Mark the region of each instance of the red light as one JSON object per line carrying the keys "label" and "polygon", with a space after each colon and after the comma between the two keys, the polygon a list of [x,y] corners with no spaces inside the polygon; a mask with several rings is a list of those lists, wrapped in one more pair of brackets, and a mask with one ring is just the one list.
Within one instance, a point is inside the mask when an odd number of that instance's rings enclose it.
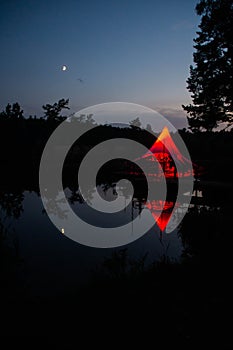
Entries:
{"label": "red light", "polygon": [[[153,162],[155,157],[163,169],[164,174],[166,178],[186,177],[192,175],[193,175],[192,167],[192,163],[187,159],[183,156],[175,144],[171,136],[167,127],[164,127],[161,133],[150,149],[146,154],[141,157],[141,159],[145,159]],[[185,171],[178,174],[176,169],[175,162],[177,162],[184,166]]]}
{"label": "red light", "polygon": [[[146,207],[150,210],[153,217],[155,221],[159,227],[161,231],[164,231],[168,223],[171,216],[172,211],[174,207],[174,202],[172,201],[152,200],[154,201],[149,201],[146,203]],[[162,213],[161,211],[162,209]]]}

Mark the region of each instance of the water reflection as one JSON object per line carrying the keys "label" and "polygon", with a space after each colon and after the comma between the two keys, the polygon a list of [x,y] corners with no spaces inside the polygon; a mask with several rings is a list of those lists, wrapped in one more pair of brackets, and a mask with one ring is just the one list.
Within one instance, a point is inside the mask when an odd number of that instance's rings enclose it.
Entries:
{"label": "water reflection", "polygon": [[18,189],[13,191],[9,191],[0,190],[0,200],[1,214],[5,213],[4,214],[5,217],[12,217],[16,219],[18,219],[21,215],[23,211],[24,192]]}
{"label": "water reflection", "polygon": [[[87,247],[81,245],[68,239],[65,235],[64,227],[61,227],[60,232],[54,227],[44,212],[42,202],[40,198],[36,192],[32,191],[15,190],[10,192],[2,190],[0,199],[1,215],[1,223],[4,218],[4,226],[11,226],[10,234],[14,233],[17,237],[19,253],[24,262],[24,268],[22,273],[26,276],[28,288],[32,293],[41,294],[45,293],[62,292],[67,289],[74,288],[84,283],[88,282],[91,276],[91,272],[96,266],[100,264],[115,251],[119,251],[121,249],[99,249]],[[176,232],[169,235],[164,235],[163,239],[159,238],[160,229],[155,225],[147,234],[137,241],[126,247],[130,258],[135,259],[139,259],[147,253],[147,262],[148,264],[166,254],[173,259],[178,259],[182,251],[181,241]],[[144,195],[140,198],[133,198],[131,205],[128,206],[114,217],[108,216],[104,224],[108,227],[116,226],[124,222],[131,221],[133,217],[140,216],[141,209],[146,205]],[[74,188],[66,188],[65,192],[72,208],[76,212],[81,216],[90,220],[87,208],[87,204],[83,202],[79,192]],[[59,215],[65,219],[66,213],[59,209],[61,205],[59,194],[53,199],[54,194],[47,191],[49,208],[55,215]],[[109,200],[113,199],[116,194],[116,189],[115,185],[106,184],[99,189],[100,193]],[[91,219],[94,223],[103,225],[103,217],[100,222],[99,216],[93,216]],[[127,197],[127,193],[123,189],[118,189],[118,195]],[[134,228],[133,223],[132,226],[132,235]]]}
{"label": "water reflection", "polygon": [[[64,292],[89,281],[93,269],[107,259],[111,257],[114,252],[118,252],[122,249],[99,249],[86,247],[72,241],[65,236],[64,226],[59,231],[54,227],[44,212],[42,202],[36,191],[26,191],[21,188],[11,191],[1,189],[0,198],[0,230],[2,234],[6,228],[11,227],[7,234],[13,236],[13,241],[18,243],[13,249],[17,247],[18,253],[23,260],[24,268],[17,272],[26,280],[27,287],[33,295]],[[212,188],[202,184],[198,184],[198,189],[194,188],[193,197],[189,211],[179,229],[168,235],[163,233],[164,226],[170,218],[170,214],[173,209],[175,201],[171,195],[164,203],[158,199],[146,199],[145,192],[138,190],[129,205],[115,216],[105,216],[105,222],[97,216],[93,215],[91,219],[93,223],[112,227],[131,220],[140,214],[144,207],[151,211],[156,223],[150,231],[141,238],[126,247],[130,258],[140,261],[147,253],[145,264],[149,264],[159,259],[163,256],[178,260],[185,253],[194,254],[198,249],[201,240],[206,239],[203,230],[209,231],[205,219],[213,220],[214,225],[208,224],[213,232],[220,221],[223,228],[227,225],[223,220],[226,208],[231,199],[231,193],[227,188],[224,192],[222,188],[215,192],[213,201]],[[66,195],[73,210],[83,218],[90,220],[87,204],[83,202],[82,197],[75,186],[65,188]],[[100,195],[110,201],[115,198],[116,193],[126,199],[128,195],[124,188],[116,189],[116,183],[106,183],[98,186]],[[65,220],[66,213],[60,210],[61,204],[59,194],[54,195],[47,190],[46,194],[51,212],[55,215],[59,215]],[[156,216],[159,209],[164,206],[164,211],[160,217]],[[177,211],[176,216],[182,210],[182,206]],[[133,223],[131,227],[133,233],[134,228]],[[183,204],[185,206],[185,194]]]}

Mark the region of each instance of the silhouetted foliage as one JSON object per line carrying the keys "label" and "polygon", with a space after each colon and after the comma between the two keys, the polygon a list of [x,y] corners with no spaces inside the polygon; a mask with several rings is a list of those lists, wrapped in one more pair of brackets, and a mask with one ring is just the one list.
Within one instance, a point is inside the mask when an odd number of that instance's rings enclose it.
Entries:
{"label": "silhouetted foliage", "polygon": [[5,110],[0,113],[0,117],[6,119],[14,119],[12,120],[19,119],[23,119],[23,111],[20,106],[19,103],[15,102],[17,103],[13,103],[13,105],[12,105],[8,103],[5,109]]}
{"label": "silhouetted foliage", "polygon": [[190,66],[190,76],[187,81],[188,89],[191,93],[193,103],[182,107],[189,115],[188,119],[189,127],[192,131],[203,130],[211,130],[217,127],[220,123],[225,123],[225,127],[229,127],[232,123],[233,119],[233,40],[232,32],[233,22],[233,4],[232,0],[201,0],[196,7],[197,14],[201,16],[200,31],[197,32],[198,36],[194,41],[194,45],[195,51],[193,55],[195,66]]}
{"label": "silhouetted foliage", "polygon": [[[129,314],[128,323],[133,321],[132,310],[137,312],[136,321],[148,318],[148,311],[154,316],[153,329],[157,329],[163,340],[170,334],[173,345],[184,343],[190,349],[194,338],[201,345],[205,334],[208,344],[215,344],[217,338],[221,346],[224,338],[228,321],[222,310],[229,310],[229,304],[232,298],[231,276],[232,236],[231,232],[232,188],[224,182],[232,182],[232,173],[228,170],[232,167],[233,131],[192,133],[184,129],[179,131],[191,154],[192,160],[205,166],[207,170],[206,180],[221,180],[222,186],[206,185],[205,181],[198,182],[198,189],[203,193],[203,198],[197,198],[181,224],[179,233],[183,246],[183,258],[175,263],[165,255],[158,261],[152,262],[153,257],[146,254],[147,247],[142,245],[141,258],[133,255],[125,249],[112,249],[112,255],[106,257],[101,265],[97,267],[89,284],[81,290],[71,289],[64,295],[58,296],[49,292],[45,296],[32,299],[30,289],[25,288],[17,278],[19,263],[18,247],[21,247],[12,232],[7,231],[7,222],[15,221],[23,214],[25,190],[38,192],[38,170],[42,152],[49,137],[62,121],[59,117],[49,119],[37,118],[20,119],[0,118],[0,146],[5,151],[0,154],[1,176],[0,205],[1,209],[0,226],[0,266],[5,275],[2,285],[2,318],[9,314],[12,320],[16,315],[25,315],[27,308],[33,311],[33,317],[28,317],[17,323],[17,330],[24,335],[26,320],[31,334],[37,328],[41,333],[41,323],[34,310],[42,310],[43,321],[49,304],[55,319],[47,325],[49,332],[53,326],[56,334],[60,326],[60,319],[71,320],[70,310],[82,320],[84,315],[96,315],[98,324],[100,316],[108,312],[107,321],[111,322],[113,318],[118,318]],[[101,125],[86,132],[88,124],[95,124],[92,114],[69,117],[65,123],[76,123],[84,133],[73,145],[67,155],[63,169],[63,187],[68,188],[67,199],[75,212],[75,203],[83,204],[83,199],[77,188],[77,168],[91,148],[103,141],[113,138],[123,138],[132,139],[150,148],[156,138],[145,130],[135,127],[124,128]],[[106,180],[104,190],[109,188],[114,164],[116,169],[123,169],[123,163],[118,159],[102,167],[96,179],[97,185]],[[48,210],[63,219],[67,213],[60,211],[60,200],[49,187],[45,195],[48,202]],[[134,194],[139,201],[134,201],[134,206],[145,202],[142,180],[140,185],[136,184]],[[70,140],[64,138],[59,146],[66,146]],[[25,274],[26,281],[29,287],[32,280]],[[9,322],[6,323],[9,333],[13,332]],[[69,186],[71,175],[73,176],[73,185]],[[62,243],[66,244],[66,238],[61,236]],[[203,333],[198,332],[202,322]],[[79,276],[78,271],[75,277],[78,282]],[[89,250],[90,257],[95,251]],[[171,136],[176,141],[176,133]],[[12,186],[20,188],[13,191]],[[82,218],[78,206],[78,214]]]}
{"label": "silhouetted foliage", "polygon": [[[12,118],[6,117],[0,119],[0,145],[2,150],[0,157],[2,168],[1,178],[12,178],[13,182],[17,171],[17,182],[26,181],[28,185],[37,181],[40,161],[42,153],[46,143],[53,132],[59,125],[63,121],[62,117],[46,119],[42,118]],[[202,165],[206,170],[205,174],[201,175],[209,179],[230,180],[232,176],[229,170],[232,166],[233,139],[232,136],[233,131],[210,132],[200,133],[202,132],[192,133],[184,129],[178,132],[185,142],[194,163]],[[125,128],[108,125],[96,125],[92,114],[86,115],[82,115],[77,116],[71,116],[66,121],[70,123],[77,123],[82,135],[72,146],[69,151],[64,164],[65,174],[69,176],[77,171],[77,166],[91,148],[103,141],[115,138],[122,138],[131,139],[144,145],[145,147],[150,148],[157,138],[146,130],[134,126]],[[69,145],[69,140],[66,136],[61,142],[61,146]],[[172,137],[177,143],[177,133],[173,133]],[[90,124],[97,127],[87,131]],[[11,110],[8,106],[5,110]]]}
{"label": "silhouetted foliage", "polygon": [[71,109],[68,107],[69,99],[60,99],[58,102],[53,104],[54,105],[47,104],[42,106],[45,112],[44,111],[45,116],[44,117],[49,121],[51,120],[60,121],[64,119],[60,114],[63,109]]}
{"label": "silhouetted foliage", "polygon": [[141,126],[141,122],[139,117],[138,117],[133,120],[129,122],[131,123],[129,123],[131,127],[140,128]]}

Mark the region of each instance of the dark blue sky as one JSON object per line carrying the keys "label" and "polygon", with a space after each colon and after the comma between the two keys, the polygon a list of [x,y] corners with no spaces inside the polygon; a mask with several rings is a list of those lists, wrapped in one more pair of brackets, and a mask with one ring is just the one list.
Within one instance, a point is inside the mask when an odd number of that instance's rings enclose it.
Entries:
{"label": "dark blue sky", "polygon": [[[196,0],[118,0],[114,1],[100,0],[35,1],[31,0],[21,1],[6,0],[1,2],[0,19],[1,56],[0,72],[1,82],[0,105],[1,111],[8,102],[19,102],[27,113],[42,115],[42,104],[55,102],[61,98],[69,98],[72,111],[91,105],[104,102],[117,101],[133,102],[154,108],[177,121],[183,115],[180,104],[189,102],[190,98],[186,88],[186,82],[189,72],[189,66],[192,62],[193,40],[200,19],[195,14]],[[63,72],[60,67],[64,64],[68,66],[67,71]],[[83,78],[84,84],[76,79]]]}

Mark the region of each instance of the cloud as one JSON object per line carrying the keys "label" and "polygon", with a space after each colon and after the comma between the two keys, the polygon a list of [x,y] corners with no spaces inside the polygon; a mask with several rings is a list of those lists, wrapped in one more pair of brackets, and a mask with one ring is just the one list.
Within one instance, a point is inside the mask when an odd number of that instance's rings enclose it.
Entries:
{"label": "cloud", "polygon": [[166,118],[178,129],[187,128],[188,126],[188,124],[186,114],[182,109],[166,107],[157,107],[156,110],[162,115]]}

